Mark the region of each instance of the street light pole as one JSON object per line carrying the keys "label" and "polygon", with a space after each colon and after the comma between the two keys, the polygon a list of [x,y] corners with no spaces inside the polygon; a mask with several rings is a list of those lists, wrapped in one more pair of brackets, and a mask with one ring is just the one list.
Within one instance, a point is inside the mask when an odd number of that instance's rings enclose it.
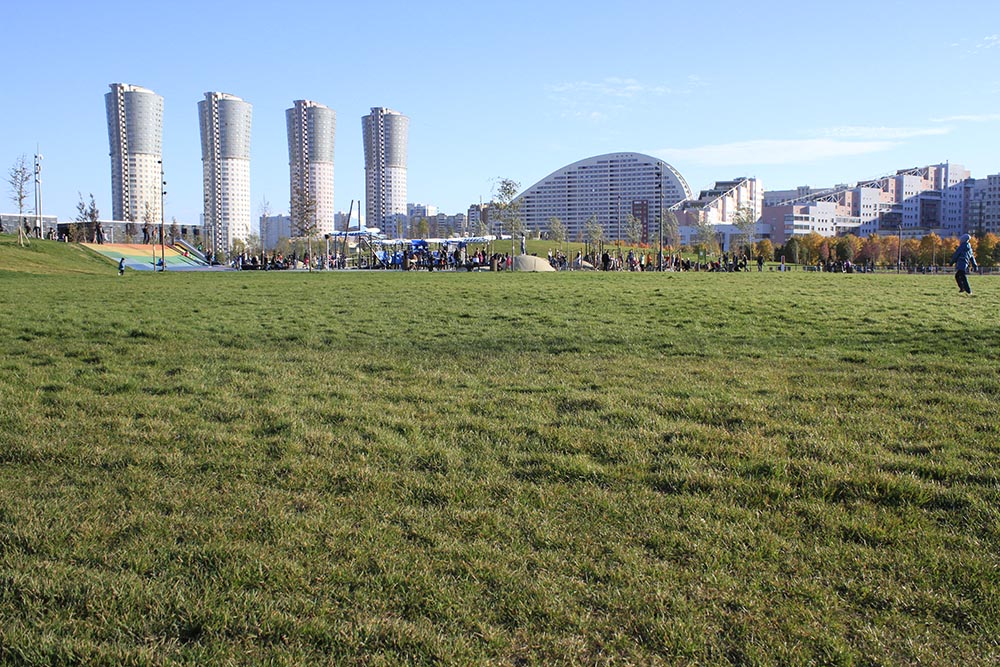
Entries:
{"label": "street light pole", "polygon": [[902,222],[898,226],[898,233],[897,256],[897,274],[900,274],[901,258],[902,234]]}
{"label": "street light pole", "polygon": [[164,204],[166,192],[165,188],[166,182],[164,179],[164,173],[161,159],[159,162],[161,169],[161,217],[160,230],[161,252],[161,271],[165,271],[165,251],[164,220]]}
{"label": "street light pole", "polygon": [[662,162],[658,164],[657,173],[657,183],[656,187],[659,193],[658,202],[658,215],[659,219],[658,230],[658,249],[657,272],[663,272],[663,221],[663,205],[664,197],[662,184],[664,166]]}
{"label": "street light pole", "polygon": [[39,153],[36,145],[36,150],[34,168],[35,180],[34,178],[35,188],[35,200],[36,226],[39,230],[39,234],[42,234],[42,203],[41,180],[41,169],[42,171],[41,161],[44,157]]}
{"label": "street light pole", "polygon": [[621,206],[621,197],[622,196],[618,195],[618,203],[617,219],[618,227],[617,234],[618,256],[621,260],[621,239],[621,215],[622,211]]}

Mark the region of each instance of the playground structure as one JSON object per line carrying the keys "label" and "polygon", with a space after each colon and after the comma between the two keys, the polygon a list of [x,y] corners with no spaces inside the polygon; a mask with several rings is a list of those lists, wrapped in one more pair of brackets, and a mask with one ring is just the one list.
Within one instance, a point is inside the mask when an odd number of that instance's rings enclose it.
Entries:
{"label": "playground structure", "polygon": [[173,271],[187,271],[208,270],[213,269],[200,253],[193,253],[184,247],[141,244],[119,244],[109,243],[99,244],[85,243],[81,245],[117,263],[124,257],[126,268],[142,271],[164,270]]}

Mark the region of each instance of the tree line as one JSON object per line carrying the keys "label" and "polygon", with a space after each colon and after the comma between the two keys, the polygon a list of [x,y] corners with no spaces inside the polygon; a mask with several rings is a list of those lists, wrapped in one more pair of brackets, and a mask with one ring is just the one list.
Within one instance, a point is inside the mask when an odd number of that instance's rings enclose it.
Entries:
{"label": "tree line", "polygon": [[[932,232],[920,238],[903,239],[901,245],[899,236],[881,236],[874,234],[862,238],[851,234],[841,237],[825,237],[815,232],[806,235],[790,238],[785,244],[775,249],[774,256],[776,262],[783,256],[787,263],[812,264],[829,260],[878,265],[894,265],[899,261],[908,266],[940,266],[947,265],[959,244],[958,237],[941,237]],[[971,239],[971,243],[976,255],[977,262],[984,267],[1000,266],[1000,237],[990,232]]]}

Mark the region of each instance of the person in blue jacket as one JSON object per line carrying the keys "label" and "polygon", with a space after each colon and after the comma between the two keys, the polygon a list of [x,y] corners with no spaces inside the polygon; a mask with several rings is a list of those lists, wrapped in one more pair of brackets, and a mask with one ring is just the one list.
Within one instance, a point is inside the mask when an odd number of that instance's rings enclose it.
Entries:
{"label": "person in blue jacket", "polygon": [[970,269],[975,270],[979,269],[975,257],[974,252],[971,246],[969,234],[964,234],[960,239],[960,243],[952,258],[952,262],[955,266],[956,272],[955,276],[960,292],[971,294],[971,290],[965,273]]}

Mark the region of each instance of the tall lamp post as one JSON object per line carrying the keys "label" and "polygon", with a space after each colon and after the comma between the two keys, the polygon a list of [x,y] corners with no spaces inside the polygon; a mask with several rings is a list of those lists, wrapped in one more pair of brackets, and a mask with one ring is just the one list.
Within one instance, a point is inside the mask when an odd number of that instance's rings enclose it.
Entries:
{"label": "tall lamp post", "polygon": [[902,222],[900,222],[898,226],[898,233],[897,256],[897,274],[900,274],[901,258],[902,234]]}
{"label": "tall lamp post", "polygon": [[34,157],[35,158],[34,165],[35,202],[36,226],[41,236],[42,233],[42,204],[41,181],[41,169],[42,171],[41,161],[43,157],[40,153],[36,153]]}
{"label": "tall lamp post", "polygon": [[162,160],[159,161],[161,169],[161,215],[160,230],[161,252],[161,271],[165,271],[165,247],[164,224],[164,204],[166,192],[165,188],[166,182],[164,179],[164,174]]}
{"label": "tall lamp post", "polygon": [[617,228],[618,226],[617,235],[618,254],[619,260],[622,256],[621,247],[621,215],[622,211],[621,206],[621,196],[618,194]]}
{"label": "tall lamp post", "polygon": [[663,224],[664,220],[663,215],[663,198],[664,196],[662,187],[663,167],[663,163],[659,163],[657,171],[658,179],[656,186],[659,194],[658,199],[659,215],[658,234],[658,249],[657,272],[663,272]]}

